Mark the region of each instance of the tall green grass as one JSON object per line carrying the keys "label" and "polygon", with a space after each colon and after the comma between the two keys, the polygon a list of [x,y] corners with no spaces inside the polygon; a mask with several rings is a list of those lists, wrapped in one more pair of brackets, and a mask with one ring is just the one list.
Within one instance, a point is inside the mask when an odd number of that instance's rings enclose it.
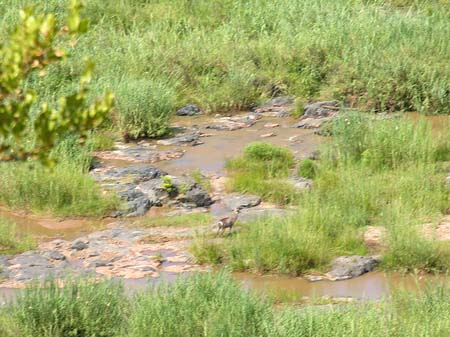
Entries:
{"label": "tall green grass", "polygon": [[[134,0],[110,2],[106,7],[103,0],[90,0],[83,15],[91,21],[91,28],[72,50],[73,57],[51,69],[46,77],[30,79],[28,85],[36,89],[43,98],[51,100],[66,92],[70,92],[80,75],[84,56],[89,55],[95,60],[97,67],[93,94],[98,94],[108,87],[118,92],[118,111],[117,126],[124,128],[131,135],[158,135],[167,131],[166,116],[177,107],[187,103],[199,104],[204,111],[216,111],[247,108],[273,95],[295,95],[303,100],[336,98],[369,110],[410,110],[433,114],[449,113],[450,67],[447,61],[450,50],[450,6],[446,0],[427,1],[407,0],[308,0],[304,1],[286,0],[277,1],[263,0],[201,0],[197,1],[177,0],[146,1]],[[0,32],[5,33],[17,22],[19,8],[36,2],[29,0],[14,1],[9,0],[0,2]],[[64,14],[67,0],[51,0],[37,4],[38,11],[55,12],[60,19]]]}
{"label": "tall green grass", "polygon": [[[293,201],[300,206],[295,215],[281,218],[266,218],[242,225],[242,229],[218,244],[202,238],[197,245],[204,246],[194,250],[200,261],[229,264],[234,270],[272,271],[297,275],[314,269],[325,270],[334,256],[372,253],[363,241],[363,232],[367,226],[382,226],[388,230],[387,251],[379,252],[384,254],[384,267],[405,270],[447,271],[450,266],[450,244],[424,240],[421,232],[423,223],[438,222],[450,207],[449,191],[444,184],[446,160],[449,152],[448,126],[434,133],[426,120],[415,122],[406,119],[378,120],[359,114],[345,114],[333,124],[334,141],[325,146],[320,160],[315,168],[314,184],[311,191],[295,194]],[[259,172],[254,169],[254,162],[237,160],[242,167],[232,167],[232,185],[239,190],[243,181],[255,181],[259,189],[270,172],[270,168],[262,167]],[[275,184],[270,192],[273,196],[285,189]],[[258,192],[256,188],[252,192]]]}
{"label": "tall green grass", "polygon": [[238,157],[227,162],[226,168],[231,179],[231,189],[239,192],[257,194],[270,201],[282,204],[288,203],[295,198],[296,192],[294,188],[285,180],[289,175],[290,170],[295,164],[293,155],[288,149],[263,142],[255,142],[247,145],[242,156]]}
{"label": "tall green grass", "polygon": [[131,337],[184,336],[188,337],[211,336],[245,337],[249,336],[268,337],[385,337],[445,337],[450,333],[449,287],[445,284],[431,283],[425,289],[409,292],[400,290],[394,291],[391,296],[376,302],[366,302],[328,307],[307,307],[283,306],[273,307],[269,299],[248,289],[244,289],[227,274],[204,274],[181,279],[170,285],[165,284],[139,292],[131,299],[124,294],[124,290],[116,284],[103,281],[97,284],[80,281],[70,283],[63,289],[58,288],[55,283],[47,284],[46,288],[29,288],[14,302],[0,309],[0,337],[20,336],[65,337],[127,336]]}
{"label": "tall green grass", "polygon": [[99,187],[88,174],[88,169],[91,161],[90,146],[79,147],[73,137],[67,137],[52,154],[58,161],[55,167],[48,168],[36,162],[16,163],[0,163],[0,187],[3,191],[0,195],[0,203],[12,208],[24,208],[38,212],[50,212],[56,215],[71,216],[101,216],[106,214],[116,206],[118,202],[111,196],[103,195]]}

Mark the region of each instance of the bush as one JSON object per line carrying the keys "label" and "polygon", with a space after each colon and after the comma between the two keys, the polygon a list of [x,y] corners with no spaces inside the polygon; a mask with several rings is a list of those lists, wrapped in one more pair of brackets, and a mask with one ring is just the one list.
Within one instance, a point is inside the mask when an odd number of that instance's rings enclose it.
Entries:
{"label": "bush", "polygon": [[191,276],[187,279],[181,278],[171,285],[166,284],[151,288],[145,293],[137,297],[130,325],[130,337],[162,336],[167,337],[228,336],[232,337],[267,336],[268,324],[273,317],[269,303],[259,298],[255,294],[242,290],[238,284],[225,274],[214,275],[214,274],[203,273]]}
{"label": "bush", "polygon": [[56,215],[71,216],[101,216],[106,214],[117,206],[117,201],[114,197],[102,194],[99,187],[89,175],[87,171],[91,161],[90,146],[79,147],[74,137],[68,137],[52,152],[51,157],[57,158],[58,162],[55,167],[51,168],[46,167],[36,162],[14,163],[0,163],[0,188],[4,191],[0,195],[0,202],[11,208],[25,208],[40,212],[52,212]]}
{"label": "bush", "polygon": [[116,90],[121,127],[123,134],[128,138],[136,139],[143,137],[159,137],[169,133],[169,120],[174,110],[174,91],[165,84],[144,80],[127,80],[120,84]]}
{"label": "bush", "polygon": [[289,149],[262,142],[254,142],[246,146],[243,156],[231,160],[227,162],[226,166],[230,174],[232,189],[240,192],[257,194],[267,200],[281,204],[285,204],[294,200],[297,193],[291,183],[284,180],[288,177],[289,173],[295,162],[292,154]]}
{"label": "bush", "polygon": [[307,178],[312,179],[314,178],[317,172],[317,165],[313,160],[309,159],[304,159],[299,162],[298,172],[297,172],[299,176]]}
{"label": "bush", "polygon": [[125,327],[126,317],[128,310],[128,300],[120,284],[104,281],[97,283],[87,280],[78,280],[74,281],[67,281],[63,289],[55,282],[48,282],[42,288],[38,285],[27,288],[23,294],[19,294],[15,304],[10,304],[8,310],[16,327],[18,335],[25,337],[33,337],[37,336],[44,337],[107,337],[120,336]]}

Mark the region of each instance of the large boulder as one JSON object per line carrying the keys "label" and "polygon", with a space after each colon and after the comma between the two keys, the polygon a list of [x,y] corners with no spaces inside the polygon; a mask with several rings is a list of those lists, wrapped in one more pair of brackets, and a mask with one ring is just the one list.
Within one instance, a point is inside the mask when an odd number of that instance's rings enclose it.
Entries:
{"label": "large boulder", "polygon": [[371,271],[376,267],[379,262],[379,259],[373,257],[357,256],[342,256],[337,258],[332,262],[332,266],[330,271],[326,275],[327,278],[333,281],[345,280],[357,277]]}
{"label": "large boulder", "polygon": [[201,110],[195,105],[193,104],[189,104],[180,108],[176,111],[176,115],[181,116],[192,116],[196,115],[201,114]]}
{"label": "large boulder", "polygon": [[214,203],[212,199],[207,191],[196,182],[188,177],[183,176],[181,177],[176,177],[173,181],[174,186],[178,193],[177,200],[182,203],[194,205],[196,207],[205,207],[209,206]]}

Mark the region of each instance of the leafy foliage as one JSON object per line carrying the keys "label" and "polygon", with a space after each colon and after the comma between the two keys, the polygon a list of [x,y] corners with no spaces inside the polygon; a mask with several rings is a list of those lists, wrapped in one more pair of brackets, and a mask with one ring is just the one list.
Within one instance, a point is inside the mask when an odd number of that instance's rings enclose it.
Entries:
{"label": "leafy foliage", "polygon": [[[87,30],[87,22],[80,19],[79,12],[82,6],[75,0],[70,5],[66,23],[63,27],[58,27],[54,14],[40,15],[34,15],[32,8],[25,9],[20,12],[20,22],[7,39],[0,47],[0,130],[2,159],[22,160],[30,157],[39,159],[44,162],[49,162],[48,153],[58,143],[59,137],[68,132],[85,137],[89,130],[101,124],[113,104],[113,94],[108,94],[88,105],[88,92],[87,85],[91,80],[93,65],[88,60],[77,91],[69,96],[60,97],[58,106],[54,108],[47,102],[43,103],[34,116],[31,112],[33,105],[37,99],[36,93],[25,85],[27,78],[37,71],[41,77],[46,77],[46,70],[50,65],[60,61],[65,58],[67,53],[63,49],[60,41],[67,42],[72,45],[76,44],[75,38]],[[31,140],[27,139],[31,129],[34,136]],[[66,36],[72,40],[67,41]]]}

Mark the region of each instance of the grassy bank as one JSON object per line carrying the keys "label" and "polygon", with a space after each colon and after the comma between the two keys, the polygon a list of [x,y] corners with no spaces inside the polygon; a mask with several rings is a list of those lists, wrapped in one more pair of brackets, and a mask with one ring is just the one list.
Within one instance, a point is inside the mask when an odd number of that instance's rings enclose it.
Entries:
{"label": "grassy bank", "polygon": [[41,213],[47,212],[62,216],[101,216],[106,214],[117,205],[117,200],[107,195],[102,195],[99,187],[88,174],[91,157],[91,146],[81,147],[77,145],[75,140],[69,137],[61,143],[52,155],[58,160],[55,167],[46,167],[37,162],[13,163],[0,163],[0,187],[2,191],[0,198],[0,203],[12,208],[22,208]]}
{"label": "grassy bank", "polygon": [[289,306],[273,307],[270,300],[251,291],[244,290],[227,275],[203,274],[180,280],[171,285],[163,285],[140,292],[131,299],[125,295],[122,286],[104,281],[96,284],[79,281],[68,284],[63,290],[52,283],[47,289],[31,288],[25,291],[16,302],[0,309],[0,337],[18,336],[63,337],[74,336],[81,337],[106,336],[131,337],[184,336],[188,337],[213,336],[245,337],[249,336],[270,337],[327,336],[390,337],[413,336],[429,337],[446,336],[450,333],[449,287],[436,284],[414,294],[398,291],[390,298],[377,302],[336,306],[331,308],[315,307],[297,308]]}
{"label": "grassy bank", "polygon": [[[448,243],[425,240],[421,232],[423,223],[437,223],[450,208],[449,190],[444,183],[444,178],[449,171],[450,151],[449,127],[443,127],[440,131],[432,132],[430,123],[423,120],[416,123],[407,119],[377,120],[358,114],[347,114],[338,119],[333,126],[334,141],[324,147],[320,160],[314,164],[313,187],[311,191],[293,194],[292,202],[300,206],[294,215],[281,218],[266,218],[242,225],[242,229],[217,244],[203,237],[196,243],[194,251],[200,261],[205,262],[229,264],[234,270],[270,271],[298,275],[309,271],[326,269],[332,258],[341,255],[377,253],[384,254],[383,267],[406,270],[447,271],[450,266],[450,247]],[[261,190],[262,185],[269,184],[272,164],[277,163],[277,159],[261,160],[244,160],[248,154],[246,149],[242,158],[234,159],[228,167],[231,171],[232,185],[240,191],[258,193],[270,200],[273,195],[284,194],[286,189],[283,185],[275,183],[269,188]],[[363,234],[367,226],[381,226],[389,233],[384,240],[385,247],[374,252],[363,242]],[[284,171],[277,169],[277,175]]]}
{"label": "grassy bank", "polygon": [[[107,89],[112,89],[117,95],[117,108],[110,120],[129,137],[158,136],[167,131],[168,119],[175,108],[187,103],[196,103],[206,111],[243,109],[274,95],[293,95],[299,98],[299,107],[304,100],[320,98],[335,98],[363,108],[389,111],[402,109],[432,113],[449,113],[450,69],[447,59],[450,52],[449,24],[450,6],[446,0],[417,1],[413,0],[309,0],[305,1],[285,0],[280,1],[258,0],[239,1],[203,0],[194,2],[181,0],[140,1],[136,0],[116,1],[107,5],[101,0],[90,0],[83,14],[92,24],[88,33],[78,40],[71,59],[53,67],[45,78],[36,76],[28,80],[28,85],[36,89],[43,99],[51,100],[60,94],[70,92],[80,75],[84,57],[90,54],[97,66],[92,93],[96,95]],[[17,21],[19,8],[36,2],[29,0],[13,1],[7,0],[0,3],[0,32],[4,33]],[[38,11],[55,12],[60,17],[64,15],[66,0],[51,0],[37,5]]]}

